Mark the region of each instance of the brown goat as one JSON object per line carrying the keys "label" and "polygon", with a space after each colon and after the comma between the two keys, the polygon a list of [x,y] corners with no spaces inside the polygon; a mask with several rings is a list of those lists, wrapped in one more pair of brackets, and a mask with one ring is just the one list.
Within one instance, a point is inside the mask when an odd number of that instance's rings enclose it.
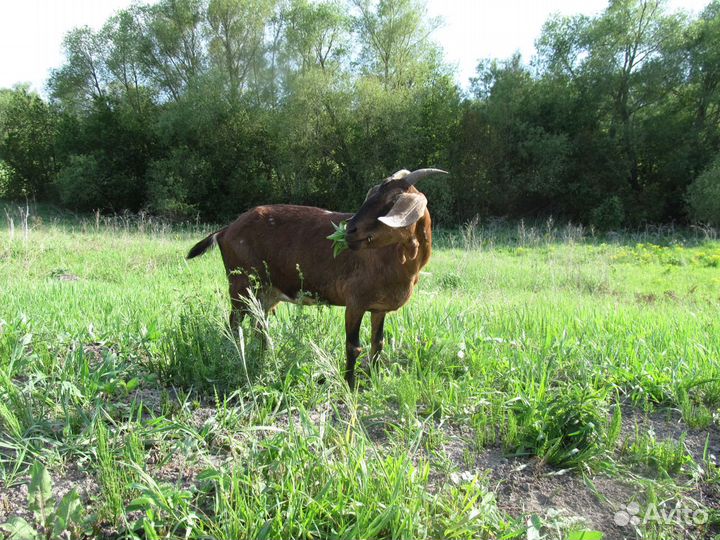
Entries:
{"label": "brown goat", "polygon": [[[378,358],[383,346],[383,326],[386,313],[400,308],[410,299],[420,271],[428,262],[431,252],[431,220],[425,197],[413,185],[425,176],[448,173],[437,169],[421,169],[413,172],[401,170],[370,190],[361,208],[354,214],[339,213],[312,207],[285,205],[259,206],[244,213],[228,226],[198,242],[186,256],[191,259],[204,253],[218,243],[229,280],[232,306],[230,324],[235,331],[246,311],[248,305],[243,301],[251,287],[251,276],[256,276],[259,283],[258,298],[267,314],[281,301],[309,304],[318,302],[345,307],[346,357],[345,378],[352,389],[355,384],[355,363],[360,353],[359,332],[365,311],[371,311],[371,365]],[[346,221],[346,240],[350,249],[333,256],[333,244],[327,238],[341,221]]]}

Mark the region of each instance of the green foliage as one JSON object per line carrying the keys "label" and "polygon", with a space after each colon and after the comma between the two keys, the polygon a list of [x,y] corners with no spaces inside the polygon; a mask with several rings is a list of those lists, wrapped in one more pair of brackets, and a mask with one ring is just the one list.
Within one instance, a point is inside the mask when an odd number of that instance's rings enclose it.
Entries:
{"label": "green foliage", "polygon": [[633,467],[646,468],[655,473],[666,475],[677,474],[685,467],[692,466],[693,462],[685,447],[685,434],[681,435],[679,439],[657,440],[656,434],[652,431],[642,433],[636,428],[634,436],[623,443],[620,451],[626,454]]}
{"label": "green foliage", "polygon": [[356,209],[368,187],[399,168],[442,167],[453,174],[423,184],[436,225],[456,225],[478,217],[545,218],[551,216],[608,229],[690,219],[717,226],[715,167],[710,166],[720,147],[720,79],[717,75],[720,8],[714,0],[696,18],[669,12],[661,0],[613,0],[596,16],[552,16],[544,25],[531,66],[520,57],[480,60],[469,94],[461,88],[432,38],[441,21],[428,16],[424,0],[163,0],[117,12],[97,31],[85,26],[70,31],[64,41],[65,62],[49,78],[50,103],[21,88],[0,91],[0,195],[13,199],[35,197],[74,208],[116,212],[145,210],[175,219],[225,221],[258,204],[287,202],[347,210]]}
{"label": "green foliage", "polygon": [[333,256],[335,257],[343,251],[349,248],[346,239],[346,221],[342,221],[338,224],[333,223],[334,231],[332,234],[327,237],[327,239],[332,241],[333,245]]}
{"label": "green foliage", "polygon": [[111,211],[131,210],[138,211],[146,205],[146,178],[148,166],[155,152],[156,144],[153,122],[157,110],[147,97],[123,95],[119,97],[97,98],[80,118],[68,112],[63,115],[56,141],[58,160],[60,164],[57,180],[60,200],[68,207],[84,210],[95,209]]}
{"label": "green foliage", "polygon": [[[186,265],[187,247],[214,229],[201,225],[172,226],[155,218],[80,216],[32,204],[28,239],[0,225],[0,251],[5,279],[0,293],[0,497],[9,494],[12,514],[25,484],[33,483],[34,507],[44,505],[49,537],[70,537],[231,538],[242,537],[527,538],[528,533],[573,539],[609,524],[585,525],[549,510],[558,501],[596,500],[592,490],[617,483],[641,499],[691,496],[701,505],[711,505],[690,490],[712,493],[718,483],[717,465],[711,463],[720,397],[720,331],[717,270],[701,261],[720,250],[720,245],[695,229],[602,235],[576,226],[469,223],[463,230],[437,230],[432,258],[407,306],[386,318],[385,350],[375,372],[358,374],[362,391],[350,393],[342,377],[344,329],[341,308],[283,304],[260,324],[273,343],[265,348],[253,331],[257,320],[245,320],[240,334],[228,335],[227,279],[217,251]],[[11,516],[8,524],[19,538],[48,535],[26,506],[26,524]],[[64,511],[43,486],[47,479],[32,463],[43,462],[59,490],[76,487]],[[513,497],[534,497],[539,508],[530,514],[511,504]],[[83,511],[74,528],[48,515],[76,515],[76,499]],[[653,442],[643,426],[633,438],[633,419],[642,427],[646,418],[659,428]],[[619,501],[597,500],[598,508],[612,517]],[[671,527],[658,523],[657,537],[671,537]],[[710,433],[704,461],[696,454]],[[366,319],[360,341],[369,343],[369,326]]]}
{"label": "green foliage", "polygon": [[607,433],[606,426],[608,413],[604,398],[597,390],[576,385],[563,385],[550,391],[537,402],[530,406],[525,402],[520,402],[520,407],[516,411],[523,426],[519,441],[520,448],[533,453],[549,464],[561,467],[570,467],[587,464],[605,451]]}
{"label": "green foliage", "polygon": [[[473,88],[478,102],[468,107],[460,132],[465,143],[460,145],[454,161],[469,188],[469,197],[458,198],[460,218],[469,219],[478,208],[481,214],[508,214],[518,216],[554,214],[606,228],[684,218],[685,212],[681,197],[696,168],[705,166],[717,147],[717,130],[706,123],[707,106],[716,107],[715,83],[699,68],[688,80],[684,58],[699,61],[715,37],[710,7],[700,20],[695,34],[685,33],[690,26],[682,16],[666,13],[661,2],[628,0],[609,3],[607,9],[598,16],[552,17],[546,24],[538,42],[537,75],[533,78],[517,57],[502,63],[488,61],[480,63]],[[705,83],[709,91],[698,100],[697,92]],[[688,97],[680,102],[672,96],[676,92]]]}
{"label": "green foliage", "polygon": [[602,230],[609,230],[621,227],[625,219],[625,214],[621,200],[616,194],[601,203],[598,207],[593,210],[591,214],[591,223]]}
{"label": "green foliage", "polygon": [[377,76],[385,88],[403,88],[418,76],[427,76],[428,72],[422,73],[434,63],[434,48],[428,39],[433,30],[439,26],[439,20],[427,16],[424,3],[420,0],[353,0],[353,4],[359,9],[360,14],[355,21],[358,39],[363,49],[361,58],[365,69],[370,73]]}
{"label": "green foliage", "polygon": [[29,504],[29,508],[33,513],[34,517],[43,527],[48,520],[50,509],[46,507],[50,504],[52,497],[52,482],[48,473],[44,466],[40,463],[36,462],[31,469],[31,481],[28,490]]}
{"label": "green foliage", "polygon": [[148,168],[147,177],[148,190],[147,205],[150,211],[159,215],[177,218],[191,217],[197,212],[196,207],[188,202],[191,198],[190,194],[197,188],[210,180],[211,174],[209,163],[195,152],[185,148],[177,148],[166,158],[153,161]]}
{"label": "green foliage", "polygon": [[27,522],[24,518],[16,516],[10,518],[6,523],[0,524],[0,530],[4,530],[8,535],[8,540],[32,540],[62,538],[76,539],[83,538],[85,534],[85,521],[83,507],[75,488],[70,491],[53,505],[52,481],[45,467],[39,462],[35,462],[31,468],[31,479],[28,489],[28,508],[33,514],[35,526]]}
{"label": "green foliage", "polygon": [[690,209],[690,214],[693,220],[715,226],[720,226],[720,156],[700,175],[689,185],[687,196]]}
{"label": "green foliage", "polygon": [[623,247],[613,256],[613,260],[620,262],[631,262],[654,263],[661,265],[678,266],[720,267],[720,250],[710,247],[705,250],[695,250],[689,249],[682,245],[675,245],[665,246],[649,243],[639,243],[632,247]]}
{"label": "green foliage", "polygon": [[310,2],[306,0],[293,0],[283,14],[287,24],[285,36],[288,56],[295,58],[299,63],[298,75],[305,74],[315,68],[319,68],[323,71],[337,71],[340,67],[339,63],[348,54],[350,25],[351,21],[344,8],[343,4],[337,1],[327,2]]}
{"label": "green foliage", "polygon": [[73,155],[69,157],[66,163],[59,173],[56,182],[56,187],[61,203],[67,207],[85,210],[89,210],[104,206],[100,187],[104,182],[100,179],[105,173],[101,168],[96,158],[92,155]]}
{"label": "green foliage", "polygon": [[0,162],[4,162],[2,169],[1,191],[2,195],[9,198],[36,197],[47,197],[50,193],[51,183],[54,177],[55,165],[53,148],[57,129],[57,118],[54,112],[38,95],[30,92],[25,87],[17,87],[12,90],[0,90]]}
{"label": "green foliage", "polygon": [[13,172],[9,165],[3,161],[0,161],[0,197],[9,198],[10,194],[11,187],[11,183],[14,176]]}

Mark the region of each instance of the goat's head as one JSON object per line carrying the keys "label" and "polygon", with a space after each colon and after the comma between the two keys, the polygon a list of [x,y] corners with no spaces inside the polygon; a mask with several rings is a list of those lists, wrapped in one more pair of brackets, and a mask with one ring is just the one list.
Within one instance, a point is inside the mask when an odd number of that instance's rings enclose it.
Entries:
{"label": "goat's head", "polygon": [[440,169],[420,169],[413,172],[401,170],[392,175],[382,183],[370,189],[362,206],[347,224],[346,240],[350,248],[354,250],[365,248],[377,248],[401,242],[411,235],[411,228],[425,213],[428,199],[413,186],[421,179],[436,174],[448,174]]}

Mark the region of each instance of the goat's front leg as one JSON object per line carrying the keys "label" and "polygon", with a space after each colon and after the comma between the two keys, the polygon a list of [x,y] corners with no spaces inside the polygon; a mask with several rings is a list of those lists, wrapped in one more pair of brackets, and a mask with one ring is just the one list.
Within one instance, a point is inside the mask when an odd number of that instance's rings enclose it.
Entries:
{"label": "goat's front leg", "polygon": [[371,345],[370,368],[374,369],[382,352],[384,343],[384,322],[386,313],[382,312],[371,312]]}
{"label": "goat's front leg", "polygon": [[355,307],[347,306],[345,313],[346,349],[346,359],[345,378],[351,390],[355,388],[355,367],[356,361],[361,352],[359,337],[361,323],[364,315],[364,310]]}

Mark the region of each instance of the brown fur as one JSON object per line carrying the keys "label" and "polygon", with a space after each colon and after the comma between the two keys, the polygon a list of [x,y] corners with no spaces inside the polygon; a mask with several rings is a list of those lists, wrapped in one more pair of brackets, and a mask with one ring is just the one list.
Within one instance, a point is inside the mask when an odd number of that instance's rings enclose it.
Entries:
{"label": "brown fur", "polygon": [[[430,259],[432,239],[430,215],[426,208],[423,216],[412,225],[401,228],[392,228],[379,222],[377,218],[399,192],[419,193],[414,187],[397,183],[367,201],[357,214],[336,213],[317,208],[291,205],[272,205],[256,207],[239,216],[232,224],[202,240],[191,249],[188,258],[203,254],[217,241],[229,279],[232,306],[231,327],[236,328],[246,310],[243,300],[251,286],[251,275],[257,276],[260,286],[257,294],[267,314],[280,301],[311,303],[319,302],[345,307],[347,364],[345,375],[349,385],[354,386],[354,366],[359,353],[359,329],[364,313],[372,312],[372,361],[380,355],[383,343],[383,325],[385,314],[400,308],[409,300],[418,281],[420,271]],[[347,236],[352,248],[333,257],[333,243],[326,238],[335,231],[333,225],[348,219],[355,233]],[[363,231],[372,231],[374,236],[357,237]]]}

